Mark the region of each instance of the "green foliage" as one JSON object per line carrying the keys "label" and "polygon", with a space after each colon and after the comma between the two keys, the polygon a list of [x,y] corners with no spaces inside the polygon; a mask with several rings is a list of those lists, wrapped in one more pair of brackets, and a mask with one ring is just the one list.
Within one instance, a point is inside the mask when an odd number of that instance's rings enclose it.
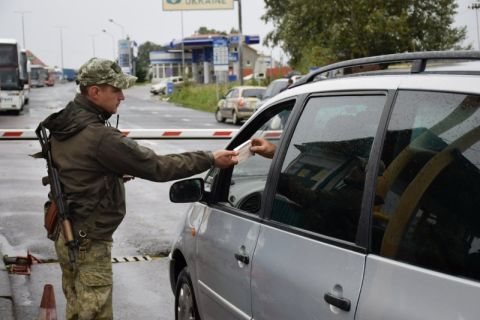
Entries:
{"label": "green foliage", "polygon": [[456,0],[321,0],[265,0],[267,10],[262,20],[274,23],[275,29],[267,35],[266,44],[280,45],[291,57],[291,64],[304,72],[310,66],[318,66],[335,61],[368,56],[409,51],[440,50],[457,49],[466,35],[466,27],[456,28],[452,26],[457,7]]}
{"label": "green foliage", "polygon": [[138,82],[142,82],[146,80],[146,78],[150,64],[149,55],[150,51],[158,51],[164,49],[164,47],[149,41],[147,41],[139,46],[138,51],[138,55],[136,65],[136,75],[138,78]]}
{"label": "green foliage", "polygon": [[199,29],[194,32],[197,34],[203,35],[214,34],[226,35],[228,34],[224,31],[219,31],[215,29],[208,29],[207,27],[201,26],[203,27],[199,27]]}
{"label": "green foliage", "polygon": [[210,112],[215,112],[218,102],[217,93],[219,97],[224,96],[227,92],[230,86],[223,85],[218,87],[214,84],[208,85],[203,85],[187,84],[181,88],[173,90],[175,91],[170,98],[170,102],[173,102],[194,109]]}

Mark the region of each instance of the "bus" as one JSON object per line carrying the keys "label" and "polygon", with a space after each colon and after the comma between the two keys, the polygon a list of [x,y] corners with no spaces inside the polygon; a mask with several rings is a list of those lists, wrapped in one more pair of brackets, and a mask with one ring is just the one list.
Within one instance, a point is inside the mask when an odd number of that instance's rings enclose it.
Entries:
{"label": "bus", "polygon": [[10,110],[17,114],[22,110],[25,102],[24,91],[24,86],[27,81],[28,83],[28,75],[26,69],[26,63],[22,63],[21,51],[20,50],[16,40],[12,39],[0,39],[0,110]]}
{"label": "bus", "polygon": [[34,87],[44,87],[45,85],[45,81],[47,80],[48,76],[48,72],[47,68],[41,65],[31,65],[30,77],[31,79],[31,86]]}

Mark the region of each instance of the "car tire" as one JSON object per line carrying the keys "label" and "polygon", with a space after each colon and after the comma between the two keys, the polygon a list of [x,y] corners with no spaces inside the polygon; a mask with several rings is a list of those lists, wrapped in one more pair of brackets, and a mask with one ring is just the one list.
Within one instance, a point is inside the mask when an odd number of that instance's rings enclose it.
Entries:
{"label": "car tire", "polygon": [[239,121],[237,113],[235,110],[232,115],[232,120],[233,124],[237,125],[240,124],[240,119]]}
{"label": "car tire", "polygon": [[215,113],[215,117],[217,122],[221,122],[219,123],[225,122],[225,118],[222,115],[220,109],[217,109]]}
{"label": "car tire", "polygon": [[175,295],[175,320],[188,320],[192,319],[196,320],[200,320],[200,317],[198,311],[191,279],[188,268],[184,267],[180,273],[177,280],[176,284]]}

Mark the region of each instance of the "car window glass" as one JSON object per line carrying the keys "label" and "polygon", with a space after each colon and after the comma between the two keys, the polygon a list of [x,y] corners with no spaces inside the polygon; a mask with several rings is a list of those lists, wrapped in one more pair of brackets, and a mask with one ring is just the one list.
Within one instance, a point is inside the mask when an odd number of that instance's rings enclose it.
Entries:
{"label": "car window glass", "polygon": [[244,97],[251,97],[256,98],[262,95],[265,91],[266,90],[262,88],[260,89],[247,89],[243,90],[242,95]]}
{"label": "car window glass", "polygon": [[378,96],[352,96],[311,98],[307,104],[297,125],[282,166],[271,215],[273,220],[309,231],[352,242],[355,240],[364,186],[365,170],[380,117],[385,101],[385,96]]}
{"label": "car window glass", "polygon": [[275,80],[277,81],[273,81],[267,88],[265,92],[264,97],[267,98],[272,97],[279,93],[282,89],[286,88],[287,84],[288,84],[287,80]]}
{"label": "car window glass", "polygon": [[239,90],[237,89],[235,89],[232,91],[231,98],[235,98],[239,97]]}
{"label": "car window glass", "polygon": [[[223,204],[251,213],[258,213],[261,207],[261,199],[272,160],[258,155],[255,155],[240,163],[233,168],[228,194],[227,202]],[[249,139],[260,137],[265,139],[277,146],[283,134],[283,129],[290,114],[293,103],[269,118]]]}
{"label": "car window glass", "polygon": [[234,90],[233,89],[231,90],[227,93],[225,97],[228,98],[230,98],[232,95]]}
{"label": "car window glass", "polygon": [[377,204],[373,211],[372,250],[375,254],[454,275],[473,278],[480,281],[480,189],[480,97],[461,94],[408,91],[402,91],[397,97],[383,148],[376,191]]}

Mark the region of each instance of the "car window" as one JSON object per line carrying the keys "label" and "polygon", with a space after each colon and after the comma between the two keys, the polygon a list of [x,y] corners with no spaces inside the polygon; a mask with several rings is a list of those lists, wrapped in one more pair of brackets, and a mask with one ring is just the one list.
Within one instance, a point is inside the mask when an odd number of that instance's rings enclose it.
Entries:
{"label": "car window", "polygon": [[276,80],[278,81],[273,81],[267,88],[264,95],[264,98],[269,98],[274,96],[280,92],[287,87],[288,83],[288,81],[286,80],[279,80],[281,81]]}
{"label": "car window", "polygon": [[454,275],[480,280],[480,126],[480,97],[462,94],[409,91],[402,91],[397,97],[383,148],[376,191],[377,204],[373,211],[372,250],[375,254]]}
{"label": "car window", "polygon": [[235,98],[239,97],[239,90],[237,89],[233,89],[229,98]]}
{"label": "car window", "polygon": [[[249,213],[257,214],[261,207],[261,199],[265,186],[268,174],[272,160],[258,155],[255,155],[240,163],[233,168],[226,201],[220,203],[223,205],[236,208]],[[268,117],[256,132],[246,140],[258,137],[266,139],[270,142],[277,145],[283,134],[283,129],[293,107],[294,100]],[[216,169],[211,171],[206,178],[205,191],[211,191],[211,187],[216,176],[219,174],[220,170]]]}
{"label": "car window", "polygon": [[260,89],[247,89],[243,90],[242,95],[242,96],[248,98],[246,97],[251,97],[256,98],[260,96],[262,96],[265,91],[266,90],[262,88]]}
{"label": "car window", "polygon": [[364,186],[365,170],[369,157],[374,136],[377,130],[379,120],[385,101],[385,96],[344,96],[311,98],[308,102],[297,125],[283,162],[271,215],[272,220],[316,233],[352,242],[355,240]]}

